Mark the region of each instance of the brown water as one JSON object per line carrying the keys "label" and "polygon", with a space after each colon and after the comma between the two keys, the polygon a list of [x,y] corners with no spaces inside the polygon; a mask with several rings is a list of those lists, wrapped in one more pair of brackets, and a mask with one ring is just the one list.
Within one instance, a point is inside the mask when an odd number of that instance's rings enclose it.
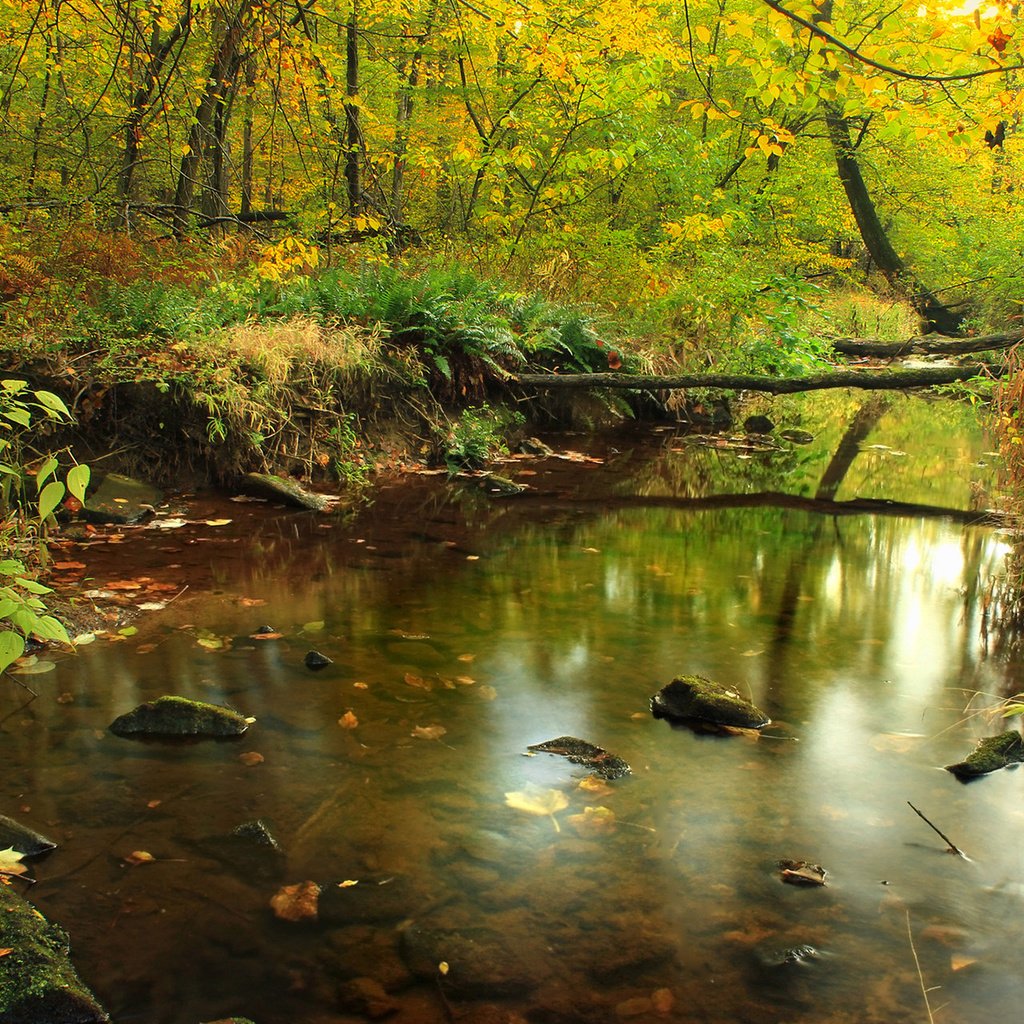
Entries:
{"label": "brown water", "polygon": [[[71,933],[77,968],[117,1020],[188,1024],[238,1014],[263,1024],[365,1020],[345,983],[371,977],[390,993],[396,1022],[528,1021],[889,1022],[928,1019],[914,954],[942,1024],[1015,1017],[1024,989],[1019,970],[1024,872],[1021,773],[1006,771],[964,787],[941,769],[1004,723],[964,713],[966,690],[1006,695],[1022,688],[1020,665],[987,657],[980,598],[1007,549],[998,533],[943,517],[824,515],[766,495],[768,491],[813,498],[862,397],[839,396],[784,407],[818,434],[815,444],[768,456],[696,448],[673,432],[642,429],[597,439],[552,439],[602,461],[535,460],[505,467],[534,489],[527,497],[496,502],[439,476],[395,480],[353,523],[204,498],[184,502],[189,526],[130,531],[76,551],[94,587],[143,578],[190,588],[163,610],[146,612],[133,636],[99,640],[30,681],[42,696],[21,711],[19,690],[3,687],[4,811],[54,837],[61,847],[38,866],[31,899]],[[879,416],[839,480],[836,498],[873,497],[966,510],[992,481],[985,440],[966,407],[904,399]],[[721,738],[675,729],[649,716],[648,698],[676,674],[698,672],[741,688],[775,720],[763,735]],[[165,692],[229,704],[257,720],[240,741],[170,745],[115,738],[106,728],[116,715]],[[634,772],[597,793],[578,787],[587,771],[553,755],[524,756],[528,744],[571,733],[627,759]],[[279,875],[263,873],[217,838],[255,817],[268,823],[288,856]],[[320,922],[276,921],[268,902],[280,886],[310,880],[324,887]],[[779,858],[806,859],[828,869],[828,887],[803,890],[779,881]],[[551,817],[507,806],[511,791],[566,805]],[[972,858],[956,859],[906,804],[909,799]],[[779,963],[779,951],[808,944],[820,954],[803,963]],[[315,675],[302,662],[313,647],[335,662]],[[144,580],[132,600],[168,600]],[[281,639],[250,640],[259,625],[273,625]],[[123,858],[142,849],[157,861],[132,867]]]}

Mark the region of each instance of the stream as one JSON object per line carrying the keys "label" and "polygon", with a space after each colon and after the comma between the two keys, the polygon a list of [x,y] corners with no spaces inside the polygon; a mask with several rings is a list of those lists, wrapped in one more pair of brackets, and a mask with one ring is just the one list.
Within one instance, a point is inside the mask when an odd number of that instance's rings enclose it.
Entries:
{"label": "stream", "polygon": [[[34,865],[29,900],[70,933],[75,967],[116,1021],[185,1024],[243,1015],[260,1024],[338,1024],[383,1016],[400,1024],[646,1021],[866,1024],[929,1020],[928,1002],[942,1024],[1016,1018],[1024,993],[1018,955],[1024,936],[1024,818],[1021,773],[1008,769],[964,786],[942,768],[1006,725],[990,709],[1024,687],[1021,663],[996,653],[985,597],[1009,550],[1009,536],[952,514],[985,507],[999,468],[972,407],[956,402],[834,394],[778,400],[770,414],[815,436],[768,452],[697,443],[676,428],[636,426],[607,434],[545,437],[559,457],[516,459],[498,469],[531,489],[518,498],[491,499],[473,481],[412,473],[383,482],[374,502],[347,519],[206,495],[179,496],[142,527],[104,528],[57,555],[85,592],[144,609],[133,621],[17,677],[40,693],[32,703],[9,679],[0,690],[5,767],[2,811],[55,839],[60,848]],[[652,718],[649,697],[675,676],[694,672],[736,687],[774,720],[761,734],[708,735]],[[256,720],[238,740],[167,744],[115,737],[108,724],[141,701],[170,693],[228,705]],[[569,734],[626,759],[633,773],[611,782],[587,781],[588,769],[527,747]],[[283,921],[269,907],[277,890],[309,881],[321,887],[319,920]],[[285,852],[278,860],[225,839],[240,823],[262,820]],[[825,887],[782,884],[779,860],[804,860],[827,869]],[[918,513],[831,508],[859,497],[917,505]],[[906,803],[912,802],[971,858],[956,858]],[[303,665],[310,649],[333,660],[319,673]]]}

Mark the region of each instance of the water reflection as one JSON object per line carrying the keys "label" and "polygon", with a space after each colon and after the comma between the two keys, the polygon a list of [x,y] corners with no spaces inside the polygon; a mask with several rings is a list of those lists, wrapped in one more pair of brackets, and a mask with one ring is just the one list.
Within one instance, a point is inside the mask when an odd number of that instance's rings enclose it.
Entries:
{"label": "water reflection", "polygon": [[[984,483],[983,439],[961,409],[908,404],[860,415],[857,400],[828,411],[814,447],[749,459],[695,448],[664,432],[608,440],[604,464],[535,463],[532,498],[497,505],[433,479],[400,483],[352,525],[237,507],[237,531],[212,538],[198,526],[152,543],[155,565],[176,564],[202,587],[144,621],[137,637],[85,648],[49,678],[71,701],[40,700],[6,722],[8,801],[63,844],[40,869],[34,899],[76,937],[76,963],[119,1019],[180,1024],[244,1013],[262,1024],[363,1018],[348,981],[371,977],[400,1019],[542,1020],[893,1021],[925,1016],[906,929],[908,921],[928,984],[942,985],[943,1021],[968,1021],[1016,1007],[1023,992],[1010,950],[1021,937],[1022,830],[1014,772],[964,787],[936,767],[961,758],[990,723],[962,717],[962,689],[998,692],[1015,665],[986,659],[980,626],[982,595],[1006,548],[990,531],[941,517],[836,516],[774,505],[704,508],[678,502],[724,492],[884,498],[964,510]],[[765,736],[724,739],[674,729],[649,717],[648,697],[676,673],[699,672],[744,688],[776,721]],[[231,704],[258,721],[241,743],[164,746],[115,739],[104,728],[118,712],[167,691]],[[552,755],[522,756],[528,745],[568,732],[623,756],[635,770],[599,796],[576,786],[585,772]],[[270,882],[221,858],[215,837],[256,816],[268,820],[289,855],[283,876]],[[272,920],[267,901],[278,883],[315,879],[332,895],[320,924],[303,927]],[[567,795],[560,828],[505,805],[504,794],[533,786]],[[807,892],[779,882],[778,858],[811,859],[831,871],[830,887]],[[905,804],[909,799],[940,823],[975,860],[952,859]],[[837,465],[834,455],[853,418],[861,444],[884,444]],[[125,554],[94,548],[94,576],[126,575]],[[388,882],[357,902],[339,903],[338,881]],[[608,807],[619,826],[608,834],[586,830],[585,808]],[[312,646],[335,660],[324,673],[308,673],[301,660]],[[130,869],[122,859],[133,848],[153,852],[157,863]],[[790,964],[780,951],[806,944],[821,954]],[[250,638],[262,622],[285,634],[272,642]],[[255,768],[237,760],[248,749],[265,757]],[[435,740],[413,734],[432,725],[446,730]]]}

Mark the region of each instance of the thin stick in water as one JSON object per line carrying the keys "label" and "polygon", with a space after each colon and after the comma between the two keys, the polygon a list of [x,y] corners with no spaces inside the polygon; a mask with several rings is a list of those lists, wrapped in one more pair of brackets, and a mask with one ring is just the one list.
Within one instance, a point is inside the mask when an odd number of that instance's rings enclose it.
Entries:
{"label": "thin stick in water", "polygon": [[952,853],[964,859],[969,860],[967,856],[936,826],[917,808],[908,800],[908,806],[937,834],[946,842],[948,848],[947,852]]}

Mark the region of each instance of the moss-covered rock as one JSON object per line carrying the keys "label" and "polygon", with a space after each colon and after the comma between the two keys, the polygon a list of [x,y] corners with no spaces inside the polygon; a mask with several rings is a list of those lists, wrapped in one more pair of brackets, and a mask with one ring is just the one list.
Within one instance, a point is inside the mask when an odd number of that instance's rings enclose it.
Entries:
{"label": "moss-covered rock", "polygon": [[68,939],[63,930],[47,921],[41,914],[10,887],[0,885],[0,947],[6,951],[0,958],[0,1023],[5,1024],[91,1024],[108,1021],[109,1017],[77,975],[70,961]]}
{"label": "moss-covered rock", "polygon": [[0,815],[0,849],[13,849],[24,856],[33,857],[54,850],[57,844],[45,836],[7,816]]}
{"label": "moss-covered rock", "polygon": [[980,741],[975,749],[964,761],[946,766],[947,770],[963,781],[987,774],[1012,764],[1024,762],[1024,738],[1020,733],[1011,730],[994,737],[990,737]]}
{"label": "moss-covered rock", "polygon": [[272,474],[248,473],[243,479],[242,484],[243,490],[248,494],[302,509],[320,512],[327,511],[334,503],[330,497],[309,491],[293,481]]}
{"label": "moss-covered rock", "polygon": [[730,688],[697,675],[688,675],[675,678],[651,698],[651,709],[655,718],[686,722],[698,721],[739,728],[760,729],[769,724],[771,719],[754,705]]}
{"label": "moss-covered rock", "polygon": [[136,735],[165,736],[201,736],[220,737],[240,735],[247,730],[249,722],[245,717],[232,709],[176,696],[163,696],[152,701],[147,702],[118,717],[109,728],[118,736]]}

